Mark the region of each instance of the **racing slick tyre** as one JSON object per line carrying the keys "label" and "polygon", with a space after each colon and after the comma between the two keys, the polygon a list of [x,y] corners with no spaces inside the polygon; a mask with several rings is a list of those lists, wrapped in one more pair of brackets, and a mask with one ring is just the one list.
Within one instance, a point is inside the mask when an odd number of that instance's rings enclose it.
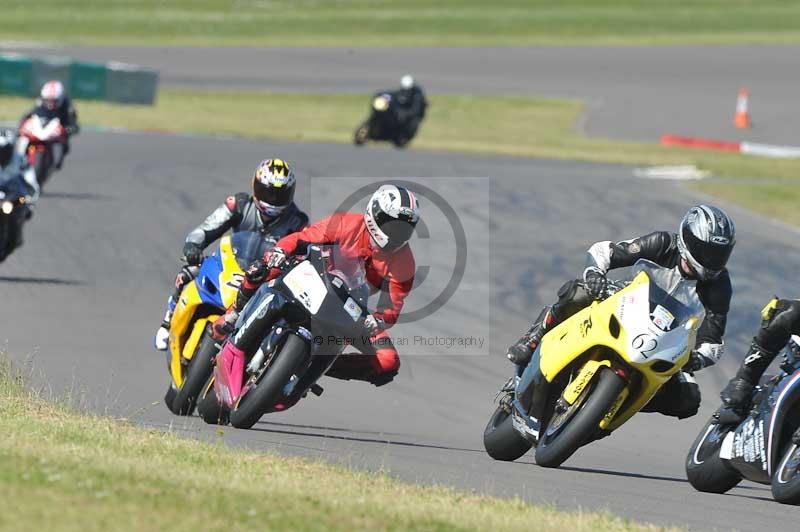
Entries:
{"label": "racing slick tyre", "polygon": [[210,334],[210,326],[207,326],[204,334],[186,370],[182,387],[177,390],[171,405],[167,404],[174,414],[187,416],[193,413],[199,396],[213,371],[214,358],[218,351],[217,345]]}
{"label": "racing slick tyre", "polygon": [[779,466],[773,475],[771,483],[771,488],[774,499],[779,503],[796,505],[800,504],[800,448],[797,444],[791,443],[784,454]]}
{"label": "racing slick tyre", "polygon": [[211,377],[206,385],[197,406],[198,413],[205,423],[215,425],[227,425],[229,421],[229,411],[219,403],[214,390],[214,379]]}
{"label": "racing slick tyre", "polygon": [[10,222],[5,215],[0,221],[0,262],[4,261],[10,253],[11,239]]}
{"label": "racing slick tyre", "polygon": [[36,177],[41,189],[49,177],[49,167],[50,163],[48,155],[48,150],[43,150],[36,153],[33,166]]}
{"label": "racing slick tyre", "polygon": [[355,130],[354,137],[354,145],[359,146],[365,144],[369,137],[369,129],[366,123],[360,126]]}
{"label": "racing slick tyre", "polygon": [[687,456],[685,469],[690,484],[698,491],[713,493],[724,493],[736,486],[741,480],[741,476],[721,459],[719,454],[722,443],[729,430],[712,419],[705,426],[691,447]]}
{"label": "racing slick tyre", "polygon": [[501,405],[495,411],[491,417],[485,429],[483,438],[485,450],[493,459],[503,461],[513,461],[523,456],[532,447],[532,443],[527,440],[523,437],[514,429],[510,413]]}
{"label": "racing slick tyre", "polygon": [[230,413],[230,422],[234,427],[250,429],[276,402],[281,396],[284,388],[290,380],[306,362],[308,347],[304,340],[293,334],[289,334],[285,342],[270,365],[262,373],[251,387],[240,398],[236,406]]}
{"label": "racing slick tyre", "polygon": [[603,367],[592,381],[592,385],[588,386],[574,403],[573,408],[567,410],[568,417],[564,418],[563,422],[555,425],[555,415],[542,430],[535,454],[535,460],[539,466],[551,468],[558,467],[566,460],[581,446],[592,439],[597,432],[599,423],[615,402],[625,385],[622,379],[607,367]]}

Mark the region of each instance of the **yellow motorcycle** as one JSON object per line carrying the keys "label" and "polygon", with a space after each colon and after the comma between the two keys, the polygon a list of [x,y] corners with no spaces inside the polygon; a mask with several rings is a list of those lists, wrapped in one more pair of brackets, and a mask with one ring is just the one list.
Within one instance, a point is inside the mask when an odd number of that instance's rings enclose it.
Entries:
{"label": "yellow motorcycle", "polygon": [[274,246],[275,240],[258,232],[241,231],[221,238],[217,249],[214,254],[204,259],[194,280],[185,286],[176,305],[171,322],[169,341],[169,362],[170,383],[165,398],[165,403],[172,412],[178,415],[190,415],[194,410],[198,397],[213,371],[213,360],[219,348],[211,337],[211,325],[234,301],[244,275],[243,271],[252,262]]}
{"label": "yellow motorcycle", "polygon": [[500,401],[484,432],[484,445],[488,454],[497,460],[514,461],[535,446],[536,463],[545,467],[558,467],[582,446],[611,433],[643,408],[667,381],[687,363],[695,343],[697,331],[705,316],[705,310],[695,291],[695,282],[683,278],[675,268],[668,269],[646,260],[639,260],[633,267],[629,282],[612,282],[605,300],[595,302],[548,331],[536,349],[528,366],[509,380],[498,394]]}

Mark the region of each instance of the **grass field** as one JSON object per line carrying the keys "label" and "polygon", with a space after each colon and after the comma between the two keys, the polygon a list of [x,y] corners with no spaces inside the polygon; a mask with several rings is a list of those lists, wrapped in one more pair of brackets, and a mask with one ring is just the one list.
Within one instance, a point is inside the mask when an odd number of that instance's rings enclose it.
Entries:
{"label": "grass field", "polygon": [[800,2],[788,0],[558,0],[510,0],[488,4],[482,0],[200,0],[66,0],[4,0],[0,20],[0,40],[40,41],[91,44],[287,46],[405,46],[564,45],[740,43],[800,43]]}
{"label": "grass field", "polygon": [[[410,148],[541,157],[632,164],[696,164],[722,177],[701,182],[692,186],[778,219],[800,225],[800,213],[796,207],[800,200],[800,161],[780,160],[664,147],[654,144],[587,138],[575,131],[575,124],[583,109],[580,102],[528,98],[455,96],[433,95],[428,115]],[[350,143],[356,125],[367,116],[369,97],[360,95],[190,91],[186,90],[162,90],[155,107],[118,106],[102,103],[78,102],[82,123],[100,126],[148,130],[172,130],[205,134],[226,134],[257,138]],[[29,99],[0,98],[0,120],[16,120],[30,104]],[[265,128],[265,124],[279,124],[275,127]]]}
{"label": "grass field", "polygon": [[658,530],[600,513],[565,513],[516,501],[502,500],[435,487],[405,485],[383,474],[355,472],[312,461],[244,451],[184,439],[160,431],[140,429],[120,421],[79,413],[65,406],[48,402],[24,388],[20,378],[12,377],[8,361],[0,360],[0,497],[5,503],[0,514],[0,530],[46,530],[50,532],[132,531],[145,530],[206,531],[225,530],[472,530],[633,531]]}

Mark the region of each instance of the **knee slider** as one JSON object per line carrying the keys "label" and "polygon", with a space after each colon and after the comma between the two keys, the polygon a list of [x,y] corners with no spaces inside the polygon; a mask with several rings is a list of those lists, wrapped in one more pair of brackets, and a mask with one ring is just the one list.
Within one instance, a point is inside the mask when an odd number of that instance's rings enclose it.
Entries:
{"label": "knee slider", "polygon": [[676,407],[676,414],[679,419],[682,419],[694,416],[698,412],[701,401],[701,396],[700,389],[697,383],[691,382],[682,382],[680,388],[680,398]]}
{"label": "knee slider", "polygon": [[579,280],[570,280],[563,284],[559,290],[557,294],[559,301],[569,301],[574,297],[579,286]]}

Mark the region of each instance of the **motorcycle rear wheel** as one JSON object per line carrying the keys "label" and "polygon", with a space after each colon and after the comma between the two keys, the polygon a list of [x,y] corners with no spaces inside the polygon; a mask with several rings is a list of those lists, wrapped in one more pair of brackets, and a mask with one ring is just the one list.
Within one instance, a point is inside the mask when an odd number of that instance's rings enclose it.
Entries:
{"label": "motorcycle rear wheel", "polygon": [[691,447],[687,456],[685,470],[690,484],[698,491],[713,493],[725,493],[734,487],[741,481],[741,477],[733,468],[729,466],[720,458],[719,454],[722,442],[727,431],[721,425],[713,423],[713,418],[704,427]]}
{"label": "motorcycle rear wheel", "polygon": [[774,498],[778,503],[796,505],[800,504],[800,446],[792,443],[784,454],[779,466],[773,475],[771,483],[771,489]]}
{"label": "motorcycle rear wheel", "polygon": [[513,461],[521,457],[529,451],[533,444],[527,440],[514,429],[511,416],[503,406],[498,406],[486,426],[483,438],[485,450],[493,459],[501,461]]}
{"label": "motorcycle rear wheel", "polygon": [[210,326],[207,326],[202,338],[185,372],[183,385],[178,390],[169,408],[174,414],[187,416],[192,414],[205,385],[213,372],[214,358],[218,351],[216,343],[210,335]]}
{"label": "motorcycle rear wheel", "polygon": [[230,413],[230,422],[234,427],[249,429],[272,407],[281,396],[283,389],[292,377],[306,361],[307,344],[300,338],[293,334],[289,334],[284,344],[260,381],[243,395],[236,406]]}
{"label": "motorcycle rear wheel", "polygon": [[557,467],[569,458],[580,447],[590,440],[598,430],[598,425],[619,395],[625,385],[622,379],[611,370],[603,367],[594,381],[594,386],[583,392],[589,394],[584,401],[580,408],[551,439],[546,434],[547,427],[543,427],[535,455],[536,463],[541,466],[551,468]]}

